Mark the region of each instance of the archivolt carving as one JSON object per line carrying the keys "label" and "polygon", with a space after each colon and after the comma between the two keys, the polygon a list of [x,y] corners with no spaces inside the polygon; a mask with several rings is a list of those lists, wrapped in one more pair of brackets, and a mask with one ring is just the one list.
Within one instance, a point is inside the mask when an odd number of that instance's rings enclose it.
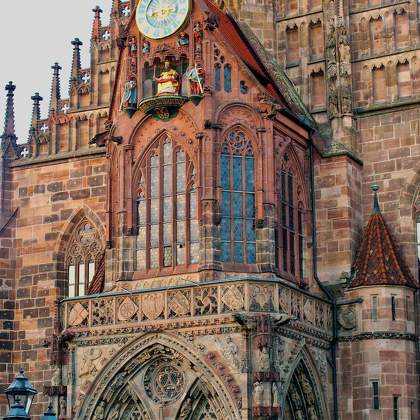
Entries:
{"label": "archivolt carving", "polygon": [[143,336],[131,343],[113,358],[97,377],[81,406],[77,419],[152,420],[164,404],[172,413],[173,418],[186,419],[199,419],[205,413],[209,419],[239,419],[240,415],[236,406],[220,378],[213,371],[200,355],[192,352],[190,345],[178,337],[167,334],[154,334]]}
{"label": "archivolt carving", "polygon": [[329,418],[324,397],[323,390],[320,386],[320,383],[315,366],[311,361],[304,348],[303,348],[295,360],[294,364],[294,368],[291,373],[287,382],[287,395],[283,394],[285,411],[284,416],[285,420],[299,419],[317,420]]}

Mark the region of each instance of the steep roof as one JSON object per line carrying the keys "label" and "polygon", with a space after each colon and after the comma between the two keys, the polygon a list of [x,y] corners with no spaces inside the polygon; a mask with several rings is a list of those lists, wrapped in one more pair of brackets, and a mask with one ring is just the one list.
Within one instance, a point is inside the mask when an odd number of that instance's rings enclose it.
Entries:
{"label": "steep roof", "polygon": [[223,11],[215,5],[214,1],[208,0],[204,0],[209,11],[217,16],[218,24],[218,29],[239,57],[248,67],[260,83],[267,89],[268,93],[275,97],[279,102],[287,107],[297,117],[308,125],[315,128],[316,124],[290,80],[283,70],[279,65],[263,46],[248,25],[242,23],[238,23],[232,15]]}
{"label": "steep roof", "polygon": [[354,270],[354,276],[348,288],[364,286],[390,285],[395,286],[404,286],[417,288],[418,286],[410,271],[406,265],[380,211],[379,206],[377,192],[379,188],[376,184],[371,187],[374,192],[374,207],[368,223],[364,231],[362,243],[353,266]]}

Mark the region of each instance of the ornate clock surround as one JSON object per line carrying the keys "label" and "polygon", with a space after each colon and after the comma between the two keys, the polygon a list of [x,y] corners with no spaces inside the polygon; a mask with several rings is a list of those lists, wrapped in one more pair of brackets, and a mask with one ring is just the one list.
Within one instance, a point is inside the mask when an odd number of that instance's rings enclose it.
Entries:
{"label": "ornate clock surround", "polygon": [[141,0],[137,6],[136,15],[136,21],[138,29],[146,38],[158,40],[171,36],[182,28],[191,13],[191,4],[190,0]]}

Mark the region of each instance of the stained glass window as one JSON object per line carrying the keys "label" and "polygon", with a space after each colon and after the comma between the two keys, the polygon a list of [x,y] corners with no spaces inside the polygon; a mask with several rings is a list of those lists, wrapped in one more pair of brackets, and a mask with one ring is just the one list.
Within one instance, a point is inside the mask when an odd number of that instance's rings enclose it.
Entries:
{"label": "stained glass window", "polygon": [[229,64],[225,64],[224,67],[224,91],[227,92],[231,92],[232,88],[232,68]]}
{"label": "stained glass window", "polygon": [[219,91],[221,90],[221,66],[218,62],[215,66],[215,88],[218,92]]}
{"label": "stained glass window", "polygon": [[137,270],[142,271],[199,262],[199,239],[197,209],[197,195],[194,187],[188,188],[195,176],[192,164],[185,152],[172,141],[169,137],[165,136],[157,141],[155,148],[147,158],[144,170],[147,178],[140,181],[139,197],[137,201]]}
{"label": "stained glass window", "polygon": [[291,170],[287,169],[282,169],[278,177],[278,192],[279,196],[278,215],[278,226],[276,242],[278,247],[277,256],[279,260],[277,265],[283,272],[287,273],[296,278],[303,279],[304,275],[304,214],[302,205],[297,197],[297,185],[296,178]]}
{"label": "stained glass window", "polygon": [[251,143],[243,132],[238,129],[230,133],[223,144],[220,163],[221,205],[221,221],[220,228],[221,250],[221,260],[225,262],[256,263],[255,201],[255,180],[254,157]]}

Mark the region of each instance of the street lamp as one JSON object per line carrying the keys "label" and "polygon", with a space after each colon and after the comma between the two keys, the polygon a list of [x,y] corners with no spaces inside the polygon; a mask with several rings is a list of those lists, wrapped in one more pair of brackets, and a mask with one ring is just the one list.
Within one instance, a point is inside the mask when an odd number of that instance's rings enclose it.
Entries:
{"label": "street lamp", "polygon": [[[29,418],[29,413],[32,403],[33,399],[37,393],[35,389],[29,381],[24,374],[24,370],[21,368],[19,374],[6,390],[5,393],[8,399],[9,409],[9,417],[4,418],[10,420],[15,418],[18,419]],[[16,413],[18,409],[27,415],[27,417],[20,417],[15,414],[11,417],[13,409]]]}
{"label": "street lamp", "polygon": [[40,420],[57,420],[57,418],[53,410],[53,407],[51,403],[50,403],[47,410],[41,418]]}
{"label": "street lamp", "polygon": [[30,420],[30,416],[26,413],[24,406],[20,403],[20,399],[19,396],[16,396],[15,401],[11,406],[7,416],[3,418],[5,419],[3,420]]}

